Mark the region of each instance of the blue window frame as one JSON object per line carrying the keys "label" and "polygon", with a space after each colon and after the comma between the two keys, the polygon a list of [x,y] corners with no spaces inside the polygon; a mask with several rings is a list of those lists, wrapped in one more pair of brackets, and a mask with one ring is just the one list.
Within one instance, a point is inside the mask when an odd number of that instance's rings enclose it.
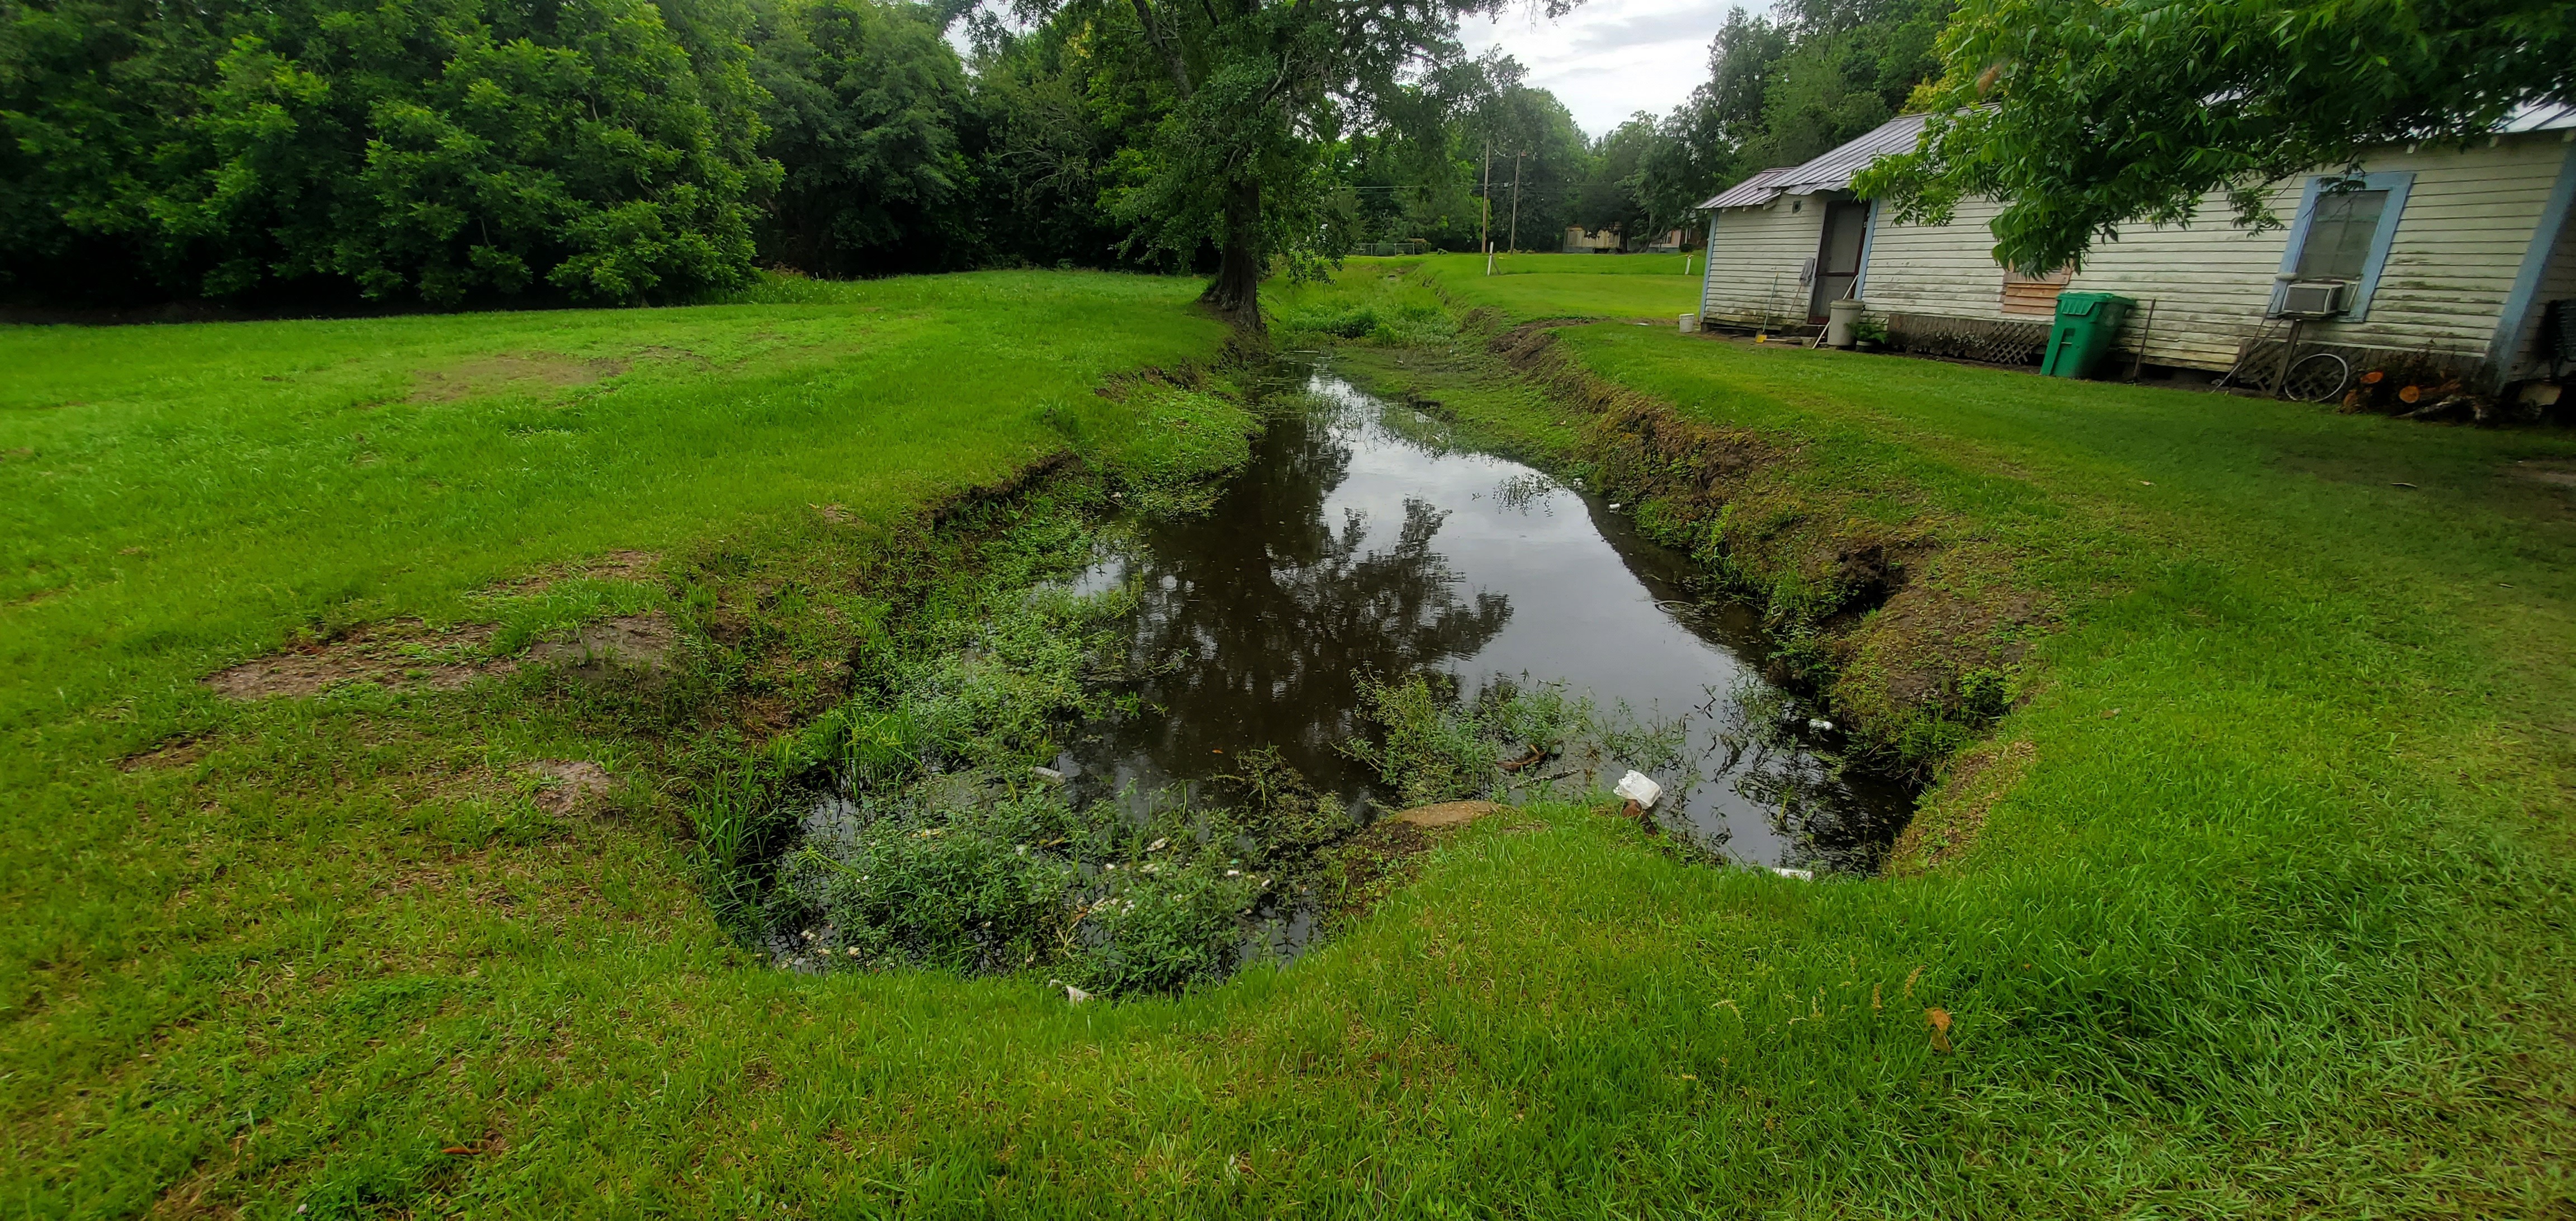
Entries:
{"label": "blue window frame", "polygon": [[[2329,275],[2351,281],[2350,306],[2341,321],[2365,321],[2415,175],[2411,172],[2382,172],[2354,176],[2322,175],[2308,180],[2279,268],[2283,275]],[[2280,290],[2276,287],[2272,307],[2276,312],[2280,305]]]}

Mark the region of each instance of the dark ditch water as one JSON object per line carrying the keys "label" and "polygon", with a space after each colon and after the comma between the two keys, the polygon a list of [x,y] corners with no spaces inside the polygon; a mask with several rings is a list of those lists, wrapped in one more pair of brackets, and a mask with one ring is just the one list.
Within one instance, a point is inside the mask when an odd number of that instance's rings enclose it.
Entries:
{"label": "dark ditch water", "polygon": [[1839,762],[1835,731],[1762,682],[1757,664],[1765,646],[1748,609],[1694,592],[1688,558],[1646,540],[1604,500],[1514,461],[1450,446],[1438,421],[1365,394],[1321,365],[1295,371],[1316,408],[1272,421],[1251,461],[1202,517],[1134,523],[1127,542],[1081,578],[1091,588],[1130,584],[1140,598],[1127,638],[1133,659],[1151,670],[1138,712],[1086,725],[1058,766],[1070,773],[1075,800],[1148,801],[1209,782],[1246,749],[1274,746],[1316,789],[1383,813],[1394,800],[1375,774],[1338,748],[1362,730],[1357,675],[1442,671],[1468,696],[1498,681],[1527,686],[1555,682],[1638,725],[1660,728],[1662,747],[1647,750],[1613,734],[1532,772],[1570,792],[1607,786],[1634,765],[1666,786],[1657,823],[1731,861],[1754,865],[1840,871],[1873,870],[1912,808],[1908,789]]}

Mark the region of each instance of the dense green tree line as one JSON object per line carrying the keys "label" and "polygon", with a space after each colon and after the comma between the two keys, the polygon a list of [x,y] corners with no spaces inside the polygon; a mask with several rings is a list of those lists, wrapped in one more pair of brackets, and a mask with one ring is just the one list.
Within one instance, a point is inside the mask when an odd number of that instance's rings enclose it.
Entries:
{"label": "dense green tree line", "polygon": [[[1093,204],[1089,169],[1108,155],[1081,96],[1063,125],[1037,119],[1063,108],[1069,83],[1045,68],[1046,38],[1028,38],[996,57],[980,90],[942,36],[943,14],[868,0],[453,0],[367,5],[338,0],[173,5],[150,0],[0,0],[0,292],[18,300],[112,303],[202,297],[257,303],[369,300],[440,305],[522,298],[623,302],[682,299],[743,284],[763,260],[833,275],[936,269],[1018,257],[1113,259],[1115,238]],[[1080,172],[1035,165],[1050,139]]]}
{"label": "dense green tree line", "polygon": [[1233,251],[1247,268],[1315,264],[1362,240],[1415,239],[1468,250],[1481,238],[1552,249],[1570,224],[1643,236],[1689,223],[1688,207],[1738,170],[1809,153],[1881,120],[1930,69],[1929,40],[1947,0],[1803,0],[1772,21],[1736,15],[1714,48],[1713,79],[1669,118],[1640,117],[1589,142],[1556,97],[1523,85],[1513,62],[1460,56],[1453,22],[1486,0],[1351,0],[1335,6],[1103,2],[937,7],[880,0],[204,0],[0,0],[0,293],[16,300],[111,303],[202,297],[248,303],[468,304],[528,299],[610,303],[678,300],[741,285],[764,263],[838,277],[1019,263],[1217,269]]}
{"label": "dense green tree line", "polygon": [[9,0],[0,7],[0,274],[11,292],[98,299],[174,296],[261,297],[291,291],[442,303],[539,291],[610,302],[691,293],[742,282],[754,252],[755,197],[776,183],[776,167],[758,154],[760,93],[749,72],[748,13],[721,0],[553,0],[532,4],[445,0],[357,7],[329,0],[214,0],[193,6],[139,0]]}
{"label": "dense green tree line", "polygon": [[1955,112],[1923,157],[1887,166],[1871,185],[1925,215],[1970,192],[2009,201],[1999,249],[2018,262],[2063,262],[2122,223],[2176,217],[2208,189],[2256,201],[2266,180],[2401,135],[2474,134],[2520,101],[2566,95],[2570,0],[2335,8],[2285,0],[2101,10],[2067,0],[1783,0],[1762,17],[1735,10],[1711,46],[1709,78],[1668,116],[1639,115],[1592,141],[1507,58],[1465,59],[1455,23],[1496,0],[567,0],[0,0],[0,298],[111,303],[206,297],[255,304],[676,301],[744,284],[763,263],[842,277],[1012,263],[1220,270],[1210,301],[1248,316],[1266,268],[1309,269],[1364,240],[1554,248],[1567,227],[1616,228],[1634,243],[1695,223],[1694,204],[1755,170],[1809,158],[1913,105]]}
{"label": "dense green tree line", "polygon": [[1488,74],[1487,87],[1451,124],[1448,164],[1435,182],[1424,170],[1425,158],[1408,154],[1402,168],[1419,184],[1409,193],[1387,191],[1365,172],[1378,167],[1364,156],[1360,199],[1368,237],[1381,240],[1417,237],[1451,249],[1474,249],[1486,148],[1501,154],[1491,195],[1499,216],[1514,208],[1513,170],[1523,176],[1517,197],[1521,247],[1554,248],[1567,226],[1618,230],[1635,245],[1677,228],[1696,229],[1695,206],[1715,191],[1763,167],[1803,162],[1888,120],[1941,68],[1934,44],[1949,17],[1954,0],[1785,0],[1764,17],[1733,10],[1710,48],[1710,74],[1685,103],[1664,117],[1642,113],[1588,143],[1553,96],[1521,87],[1507,62]]}

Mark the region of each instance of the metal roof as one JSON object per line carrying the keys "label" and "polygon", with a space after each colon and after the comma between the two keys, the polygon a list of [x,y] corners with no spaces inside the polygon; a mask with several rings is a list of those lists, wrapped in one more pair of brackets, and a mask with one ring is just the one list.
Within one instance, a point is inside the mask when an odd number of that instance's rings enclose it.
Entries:
{"label": "metal roof", "polygon": [[2508,134],[2556,130],[2576,129],[2576,104],[2535,100],[2521,104],[2495,128],[2499,133]]}
{"label": "metal roof", "polygon": [[1700,210],[1762,205],[1776,198],[1781,192],[1767,188],[1774,180],[1795,170],[1797,166],[1784,166],[1764,169],[1698,206]]}
{"label": "metal roof", "polygon": [[1759,206],[1785,195],[1803,195],[1848,188],[1852,178],[1881,155],[1914,149],[1929,114],[1911,114],[1898,117],[1865,134],[1797,166],[1766,169],[1700,205],[1701,210]]}

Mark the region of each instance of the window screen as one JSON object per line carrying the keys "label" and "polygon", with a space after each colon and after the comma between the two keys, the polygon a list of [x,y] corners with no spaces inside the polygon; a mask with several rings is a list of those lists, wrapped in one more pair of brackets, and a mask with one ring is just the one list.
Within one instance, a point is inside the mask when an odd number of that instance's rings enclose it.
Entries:
{"label": "window screen", "polygon": [[2301,279],[2358,280],[2367,261],[2390,192],[2386,190],[2326,191],[2318,193],[2294,273]]}

